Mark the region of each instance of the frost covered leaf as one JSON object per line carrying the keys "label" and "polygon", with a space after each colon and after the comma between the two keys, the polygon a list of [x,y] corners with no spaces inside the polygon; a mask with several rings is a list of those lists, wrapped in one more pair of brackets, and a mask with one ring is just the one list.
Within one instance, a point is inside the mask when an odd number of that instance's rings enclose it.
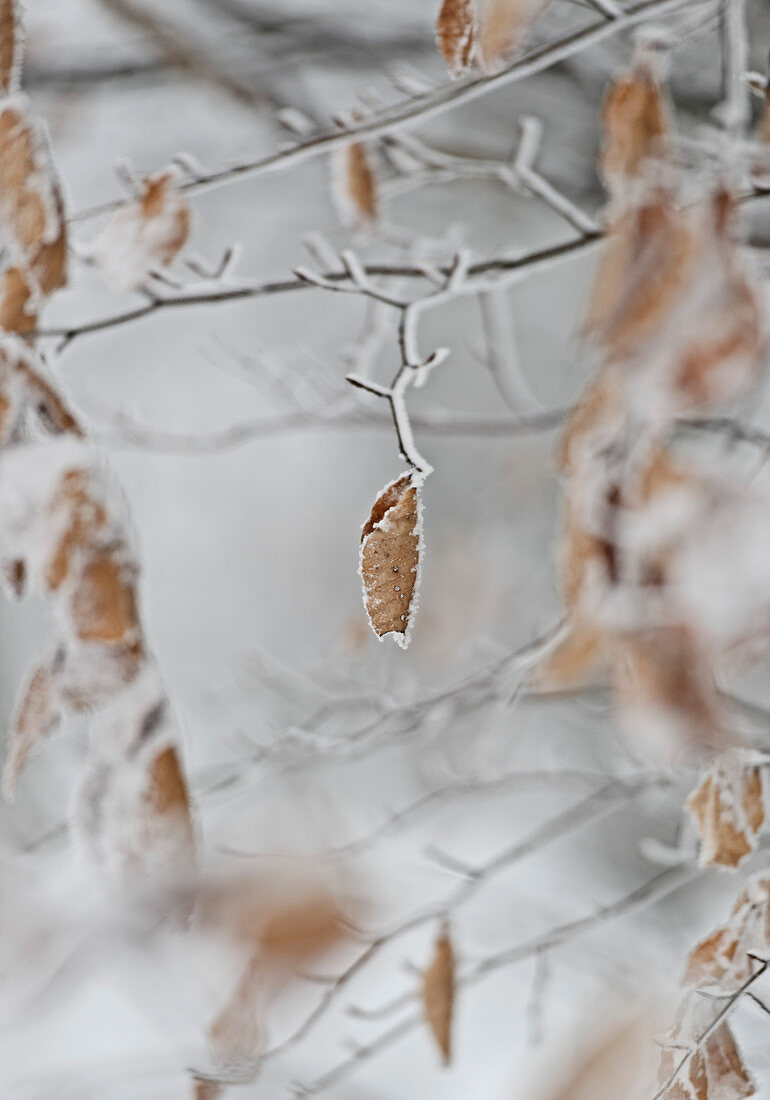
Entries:
{"label": "frost covered leaf", "polygon": [[[722,1022],[691,1057],[677,1078],[664,1094],[664,1100],[737,1100],[754,1095],[756,1088],[728,1023]],[[682,1056],[681,1049],[664,1050],[661,1060],[659,1073],[661,1084],[668,1080]]]}
{"label": "frost covered leaf", "polygon": [[642,342],[657,332],[662,322],[670,315],[693,275],[697,258],[697,250],[691,219],[680,209],[672,192],[666,188],[656,188],[640,203],[613,223],[597,274],[584,328],[614,359],[624,359],[638,352]]}
{"label": "frost covered leaf", "polygon": [[444,58],[451,76],[458,77],[465,71],[469,64],[473,52],[475,15],[473,0],[443,0],[436,24],[436,35],[439,47]]}
{"label": "frost covered leaf", "polygon": [[186,243],[190,228],[190,213],[187,201],[178,188],[178,174],[173,168],[143,180],[138,198],[120,207],[101,232],[92,246],[90,256],[108,283],[118,290],[130,290],[141,286],[153,270],[168,266]]}
{"label": "frost covered leaf", "polygon": [[0,323],[6,331],[29,332],[35,327],[38,310],[43,300],[66,282],[66,229],[61,192],[51,159],[46,136],[41,124],[27,116],[25,104],[20,97],[5,101],[0,110],[0,221],[9,243],[10,262],[4,271],[0,285]]}
{"label": "frost covered leaf", "polygon": [[54,732],[60,723],[61,717],[57,694],[49,666],[44,663],[34,670],[25,689],[17,702],[11,724],[8,753],[3,779],[3,795],[7,800],[13,797],[17,778],[32,751],[40,741]]}
{"label": "frost covered leaf", "polygon": [[23,35],[19,0],[0,0],[0,95],[9,96],[18,90],[23,44]]}
{"label": "frost covered leaf", "polygon": [[422,994],[423,1009],[429,1026],[441,1053],[445,1065],[450,1064],[452,1052],[452,1029],[455,993],[455,959],[448,928],[444,926],[435,945],[433,958],[423,977]]}
{"label": "frost covered leaf", "polygon": [[749,877],[738,898],[727,923],[708,936],[694,948],[688,960],[683,981],[692,987],[714,982],[727,991],[738,989],[755,971],[757,965],[752,957],[770,958],[770,876],[761,872]]}
{"label": "frost covered leaf", "polygon": [[517,53],[522,49],[531,26],[545,8],[549,0],[483,0],[478,37],[479,65],[485,73],[491,74],[497,72]]}
{"label": "frost covered leaf", "polygon": [[341,219],[345,225],[361,232],[369,231],[377,220],[379,207],[376,176],[371,155],[367,147],[362,142],[355,142],[346,146],[332,158],[332,186],[333,194]]}
{"label": "frost covered leaf", "polygon": [[17,441],[29,439],[33,435],[49,435],[70,434],[83,437],[83,430],[64,396],[48,373],[44,363],[27,342],[15,337],[0,338],[0,447],[12,439]]}
{"label": "frost covered leaf", "polygon": [[642,176],[646,162],[664,157],[670,149],[671,137],[670,108],[659,78],[658,65],[653,51],[648,48],[640,50],[633,68],[619,77],[612,85],[605,99],[603,110],[604,142],[600,158],[600,171],[609,192],[620,199],[628,193],[628,185]]}
{"label": "frost covered leaf", "polygon": [[639,410],[670,417],[712,402],[732,399],[744,392],[757,373],[767,347],[767,326],[763,294],[739,252],[735,229],[735,197],[720,187],[697,203],[684,207],[670,187],[658,187],[648,190],[643,200],[614,219],[594,285],[584,329],[608,360],[631,367],[639,383],[632,396]]}
{"label": "frost covered leaf", "polygon": [[365,606],[373,629],[378,636],[393,635],[398,644],[405,646],[408,641],[408,633],[414,614],[422,546],[421,525],[420,478],[413,474],[405,474],[385,487],[376,499],[369,518],[362,530],[360,552],[360,572],[363,582]]}
{"label": "frost covered leaf", "polygon": [[700,855],[700,866],[718,865],[735,868],[755,849],[758,834],[767,817],[767,796],[765,774],[766,760],[757,753],[743,750],[733,750],[719,756],[712,764],[697,787],[689,796],[686,805],[694,821],[701,842]]}
{"label": "frost covered leaf", "polygon": [[90,749],[85,777],[79,794],[75,825],[81,840],[106,875],[121,884],[149,874],[179,873],[193,863],[194,841],[190,800],[177,748],[178,730],[155,666],[146,660],[128,684],[119,689],[115,685],[92,716]]}
{"label": "frost covered leaf", "polygon": [[710,753],[724,751],[730,744],[727,725],[716,688],[711,661],[691,633],[683,628],[663,628],[644,631],[617,641],[619,652],[615,659],[614,682],[617,702],[625,726],[640,741],[648,741],[656,752],[675,757],[683,750]]}

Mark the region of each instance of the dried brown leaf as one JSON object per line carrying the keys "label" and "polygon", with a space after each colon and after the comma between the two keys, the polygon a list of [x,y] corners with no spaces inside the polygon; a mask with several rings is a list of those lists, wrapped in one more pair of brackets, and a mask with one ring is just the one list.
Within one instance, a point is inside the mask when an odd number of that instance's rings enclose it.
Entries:
{"label": "dried brown leaf", "polygon": [[170,169],[143,180],[137,199],[121,206],[113,215],[92,246],[91,259],[109,283],[121,290],[135,289],[143,284],[153,269],[168,266],[182,249],[189,236],[191,221],[189,205],[178,185],[178,172]]}
{"label": "dried brown leaf", "polygon": [[735,868],[754,850],[758,834],[766,819],[765,763],[756,753],[735,749],[716,758],[697,787],[688,798],[686,805],[694,821],[701,844],[700,853],[701,866],[718,865]]}
{"label": "dried brown leaf", "polygon": [[342,149],[333,161],[333,193],[342,221],[347,225],[361,232],[369,231],[378,219],[379,207],[377,181],[372,158],[368,149],[363,143],[355,142]]}
{"label": "dried brown leaf", "polygon": [[659,188],[641,203],[622,215],[610,228],[610,240],[598,271],[584,330],[616,360],[627,359],[638,351],[643,342],[658,332],[662,324],[673,312],[689,286],[699,259],[698,238],[692,217],[678,206],[669,189]]}
{"label": "dried brown leaf", "polygon": [[32,673],[16,705],[11,724],[7,758],[3,778],[3,796],[9,800],[13,797],[17,779],[30,755],[40,741],[49,736],[57,729],[61,720],[61,713],[58,695],[50,663],[46,662],[37,667]]}
{"label": "dried brown leaf", "polygon": [[467,69],[473,52],[475,28],[475,14],[473,0],[443,0],[435,28],[437,41],[451,77],[458,77]]}
{"label": "dried brown leaf", "polygon": [[0,220],[12,245],[11,263],[4,273],[1,291],[0,318],[6,331],[27,332],[34,328],[39,306],[48,295],[66,283],[67,240],[62,197],[45,136],[39,124],[24,113],[23,104],[13,99],[0,110]]}
{"label": "dried brown leaf", "polygon": [[421,550],[421,505],[419,495],[420,480],[413,475],[406,474],[390,484],[380,493],[362,530],[360,553],[360,572],[363,582],[365,606],[373,629],[378,636],[393,635],[398,644],[405,645],[415,609]]}
{"label": "dried brown leaf", "polygon": [[190,803],[188,791],[176,749],[172,746],[167,746],[152,761],[149,773],[149,783],[146,796],[148,807],[152,813],[160,816],[171,815],[178,815],[188,823],[190,819]]}
{"label": "dried brown leaf", "polygon": [[448,930],[445,926],[436,942],[432,961],[423,976],[422,999],[426,1019],[441,1053],[445,1065],[450,1064],[452,1053],[452,1030],[455,995],[455,962],[453,949]]}
{"label": "dried brown leaf", "polygon": [[10,95],[18,91],[23,41],[20,4],[18,0],[0,0],[0,95]]}
{"label": "dried brown leaf", "polygon": [[770,958],[770,876],[760,872],[748,879],[738,898],[727,923],[708,936],[694,948],[688,960],[683,981],[692,986],[716,982],[724,989],[734,990],[747,980],[757,967],[751,956]]}
{"label": "dried brown leaf", "polygon": [[601,174],[610,193],[623,198],[630,183],[642,175],[646,162],[654,158],[662,158],[669,152],[671,141],[670,109],[664,92],[652,68],[646,64],[639,64],[633,71],[624,74],[613,83],[605,99],[603,111],[604,141],[599,164]]}
{"label": "dried brown leaf", "polygon": [[484,0],[481,12],[478,40],[479,65],[485,73],[491,74],[497,72],[516,54],[523,48],[531,28],[550,0]]}
{"label": "dried brown leaf", "polygon": [[110,644],[122,641],[139,627],[137,600],[134,584],[134,571],[130,569],[109,550],[91,552],[87,560],[82,563],[72,596],[72,618],[78,638],[82,641]]}
{"label": "dried brown leaf", "polygon": [[[725,1021],[707,1038],[689,1060],[677,1078],[664,1094],[665,1100],[736,1100],[754,1095],[756,1089],[728,1023]],[[673,1048],[664,1051],[661,1060],[659,1074],[661,1084],[668,1080],[682,1056],[681,1050]]]}

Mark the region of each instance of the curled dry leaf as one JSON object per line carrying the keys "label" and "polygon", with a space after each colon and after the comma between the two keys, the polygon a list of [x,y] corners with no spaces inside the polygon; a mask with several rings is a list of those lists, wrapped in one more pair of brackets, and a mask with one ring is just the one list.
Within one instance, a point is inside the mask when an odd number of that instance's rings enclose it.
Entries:
{"label": "curled dry leaf", "polygon": [[354,142],[341,149],[332,159],[332,192],[343,224],[363,233],[371,229],[378,217],[379,207],[376,175],[371,155],[364,143]]}
{"label": "curled dry leaf", "polygon": [[10,801],[14,796],[17,778],[34,748],[40,741],[54,733],[59,726],[61,715],[56,689],[48,666],[44,664],[35,669],[22,693],[17,701],[11,723],[8,754],[3,777],[3,797]]}
{"label": "curled dry leaf", "polygon": [[663,321],[669,317],[689,284],[698,258],[692,219],[680,208],[671,189],[660,187],[648,194],[645,200],[623,214],[611,225],[607,243],[600,263],[588,308],[584,329],[613,360],[625,359],[639,352],[643,342],[656,333]]}
{"label": "curled dry leaf", "polygon": [[114,214],[92,246],[90,256],[107,281],[118,290],[130,290],[141,286],[153,270],[168,266],[182,249],[188,238],[190,229],[190,214],[188,202],[178,187],[178,173],[171,168],[161,173],[143,180],[137,199],[120,207]]}
{"label": "curled dry leaf", "polygon": [[451,76],[458,77],[467,69],[473,53],[475,25],[474,0],[443,0],[437,19],[435,31],[438,44]]}
{"label": "curled dry leaf", "polygon": [[671,142],[671,111],[659,77],[653,55],[649,51],[641,53],[631,71],[624,73],[613,83],[606,96],[603,107],[604,140],[599,165],[601,175],[610,194],[616,199],[622,199],[628,195],[628,186],[641,177],[648,161],[665,157],[669,153]]}
{"label": "curled dry leaf", "polygon": [[25,102],[17,96],[0,104],[0,220],[10,247],[10,259],[0,282],[0,325],[7,331],[25,333],[34,329],[39,308],[46,297],[66,283],[67,238],[61,189],[51,159],[46,135],[41,124],[27,116]]}
{"label": "curled dry leaf", "polygon": [[154,875],[179,874],[193,866],[195,841],[191,805],[177,747],[179,736],[173,713],[164,694],[159,675],[151,661],[146,660],[131,682],[105,700],[92,716],[90,751],[75,814],[75,832],[102,872],[119,884]]}
{"label": "curled dry leaf", "polygon": [[[755,1095],[756,1087],[743,1059],[729,1024],[725,1021],[716,1028],[693,1054],[677,1078],[664,1093],[665,1100],[737,1100]],[[683,1055],[678,1046],[663,1051],[660,1064],[659,1077],[661,1085],[668,1080]]]}
{"label": "curled dry leaf", "polygon": [[0,0],[0,95],[6,96],[14,94],[18,89],[20,80],[21,60],[23,48],[23,31],[21,23],[21,13],[19,0]]}
{"label": "curled dry leaf", "polygon": [[422,991],[422,1001],[426,1019],[441,1053],[445,1065],[450,1064],[452,1053],[452,1030],[455,995],[455,957],[448,927],[444,926],[436,942],[432,961],[423,976]]}
{"label": "curled dry leaf", "polygon": [[708,936],[695,947],[688,960],[683,981],[686,985],[694,986],[715,983],[727,991],[734,991],[755,972],[757,964],[752,957],[770,958],[770,877],[765,873],[757,873],[747,880],[737,900],[727,923]]}
{"label": "curled dry leaf", "polygon": [[409,632],[415,614],[422,547],[421,523],[420,478],[414,474],[405,474],[384,488],[377,498],[362,532],[360,550],[360,573],[363,581],[364,601],[372,628],[379,637],[390,634],[403,648],[408,644]]}
{"label": "curled dry leaf", "polygon": [[530,29],[550,0],[483,0],[478,37],[479,65],[484,72],[490,74],[497,72],[516,54],[523,48]]}
{"label": "curled dry leaf", "polygon": [[715,759],[697,787],[690,795],[686,804],[695,824],[700,841],[700,864],[705,867],[714,864],[735,869],[755,848],[758,834],[767,817],[766,760],[758,753],[745,750],[731,750]]}

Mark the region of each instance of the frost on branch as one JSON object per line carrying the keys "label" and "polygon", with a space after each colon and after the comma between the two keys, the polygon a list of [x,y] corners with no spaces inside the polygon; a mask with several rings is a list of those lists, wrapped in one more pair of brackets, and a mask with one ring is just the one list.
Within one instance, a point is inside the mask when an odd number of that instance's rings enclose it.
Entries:
{"label": "frost on branch", "polygon": [[758,753],[744,750],[735,750],[723,754],[714,760],[698,786],[687,799],[687,807],[694,821],[701,842],[700,855],[701,866],[718,865],[735,868],[755,849],[758,835],[767,818],[766,759]]}
{"label": "frost on branch", "polygon": [[332,157],[332,194],[341,220],[345,226],[362,233],[370,231],[376,222],[379,214],[379,202],[376,177],[372,156],[366,145],[360,142],[354,142],[337,151]]}
{"label": "frost on branch", "polygon": [[475,21],[474,0],[443,0],[436,24],[436,35],[439,47],[444,58],[451,76],[458,77],[467,69],[471,59],[474,43]]}
{"label": "frost on branch", "polygon": [[186,199],[178,187],[178,171],[170,168],[142,181],[138,198],[118,208],[91,247],[90,258],[102,273],[106,281],[117,290],[131,290],[142,286],[153,271],[166,267],[171,263],[186,243],[190,229],[190,210]]}
{"label": "frost on branch", "polygon": [[362,532],[360,550],[360,573],[363,582],[364,602],[372,628],[379,637],[391,635],[400,646],[406,647],[416,608],[422,549],[422,523],[420,493],[422,478],[416,472],[404,475],[387,485],[378,496]]}
{"label": "frost on branch", "polygon": [[455,958],[448,927],[444,927],[435,944],[433,958],[423,977],[422,1000],[426,1019],[441,1053],[445,1065],[449,1065],[452,1055],[452,1029],[455,995]]}

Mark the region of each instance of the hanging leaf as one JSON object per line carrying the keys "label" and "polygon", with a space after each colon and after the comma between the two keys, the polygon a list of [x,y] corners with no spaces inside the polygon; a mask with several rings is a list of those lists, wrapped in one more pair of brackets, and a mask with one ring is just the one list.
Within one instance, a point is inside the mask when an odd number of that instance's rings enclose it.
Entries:
{"label": "hanging leaf", "polygon": [[342,222],[347,226],[360,232],[365,232],[371,229],[377,220],[379,208],[376,176],[370,152],[363,143],[355,142],[346,146],[335,155],[332,162],[332,192]]}
{"label": "hanging leaf", "polygon": [[138,199],[119,207],[92,246],[90,256],[105,278],[117,290],[135,289],[143,284],[153,270],[168,266],[186,243],[190,229],[190,214],[188,202],[178,187],[178,173],[170,169],[142,181]]}
{"label": "hanging leaf", "polygon": [[8,753],[3,778],[3,795],[8,801],[13,798],[17,779],[31,753],[40,741],[54,733],[62,720],[57,690],[49,663],[43,663],[34,670],[16,705],[10,727]]}
{"label": "hanging leaf", "polygon": [[467,69],[473,52],[475,15],[473,0],[443,0],[435,28],[437,41],[451,77],[458,77]]}
{"label": "hanging leaf", "polygon": [[399,645],[406,647],[416,607],[422,544],[421,523],[420,478],[414,474],[405,474],[385,487],[377,498],[361,536],[359,571],[363,581],[364,601],[372,628],[378,636],[392,635]]}
{"label": "hanging leaf", "polygon": [[0,220],[9,243],[9,263],[0,281],[0,323],[6,331],[25,333],[34,329],[39,309],[46,297],[66,283],[67,240],[61,189],[52,162],[44,129],[37,121],[26,116],[22,100],[14,99],[0,109]]}
{"label": "hanging leaf", "polygon": [[[663,1094],[664,1100],[740,1100],[755,1094],[756,1087],[743,1059],[729,1024],[725,1021],[718,1026],[692,1055],[677,1078]],[[659,1077],[661,1084],[665,1083],[671,1076],[682,1057],[681,1036],[675,1033],[676,1045],[663,1051],[660,1064]]]}
{"label": "hanging leaf", "polygon": [[689,796],[686,805],[694,821],[701,842],[700,853],[700,864],[705,867],[714,864],[735,868],[755,849],[759,831],[765,822],[767,814],[767,796],[765,774],[766,761],[759,753],[743,750],[734,750],[720,755],[712,764],[697,787]]}
{"label": "hanging leaf", "polygon": [[450,1064],[452,1052],[452,1032],[455,992],[455,959],[448,928],[445,925],[435,945],[433,958],[423,977],[422,1000],[426,1019],[441,1053],[445,1066]]}
{"label": "hanging leaf", "polygon": [[0,0],[0,95],[11,95],[18,91],[23,43],[20,6],[18,0]]}
{"label": "hanging leaf", "polygon": [[692,986],[717,982],[725,990],[734,991],[749,978],[757,967],[752,957],[770,958],[770,875],[760,872],[747,880],[736,902],[728,921],[696,946],[689,957],[683,982]]}
{"label": "hanging leaf", "polygon": [[516,54],[523,48],[531,28],[550,0],[484,0],[481,13],[478,42],[479,64],[485,73],[492,74],[500,70]]}
{"label": "hanging leaf", "polygon": [[671,111],[660,80],[653,50],[641,49],[633,68],[619,77],[612,85],[604,101],[603,110],[604,141],[599,163],[600,172],[610,194],[620,199],[627,195],[629,185],[643,175],[645,166],[651,159],[664,157],[669,152],[671,143]]}

